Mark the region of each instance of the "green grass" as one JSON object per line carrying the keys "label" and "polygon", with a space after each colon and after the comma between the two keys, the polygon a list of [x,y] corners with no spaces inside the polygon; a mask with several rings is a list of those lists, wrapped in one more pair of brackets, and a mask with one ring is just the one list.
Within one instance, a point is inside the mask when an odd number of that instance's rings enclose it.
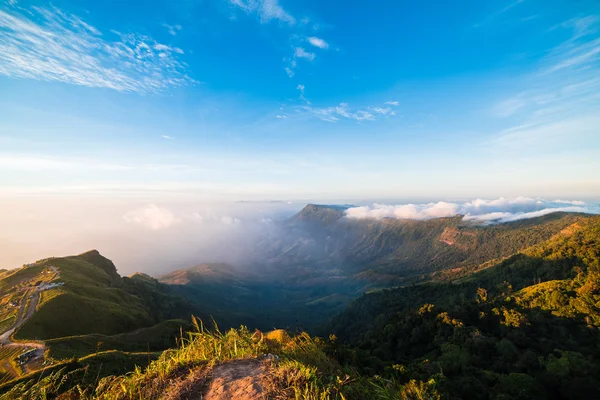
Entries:
{"label": "green grass", "polygon": [[30,280],[36,278],[40,273],[44,271],[46,267],[41,265],[37,265],[32,267],[24,267],[0,279],[0,294],[7,288],[18,285],[21,281],[26,280]]}
{"label": "green grass", "polygon": [[23,348],[19,347],[0,347],[0,360],[9,359],[16,355],[21,354],[19,353],[23,352]]}
{"label": "green grass", "polygon": [[10,328],[14,323],[16,319],[16,312],[13,312],[2,316],[3,318],[0,322],[0,333],[4,332]]}
{"label": "green grass", "polygon": [[38,305],[38,309],[44,305],[46,303],[56,297],[61,295],[65,293],[65,291],[60,287],[56,287],[58,288],[55,288],[43,291],[40,295],[40,299]]}
{"label": "green grass", "polygon": [[50,266],[58,267],[60,274],[59,281],[65,283],[63,286],[43,292],[36,313],[17,330],[14,338],[23,339],[35,339],[42,340],[67,336],[96,333],[110,335],[150,325],[154,322],[143,302],[138,297],[128,293],[115,286],[113,274],[78,257],[68,257],[48,260],[35,267],[41,271]]}
{"label": "green grass", "polygon": [[81,334],[97,333],[110,335],[152,324],[151,316],[140,306],[139,301],[130,303],[123,301],[115,301],[114,293],[107,293],[106,298],[100,297],[89,297],[69,292],[65,284],[65,293],[53,298],[40,307],[36,313],[17,330],[14,338],[21,339],[32,339],[41,340]]}
{"label": "green grass", "polygon": [[129,352],[157,351],[176,346],[178,337],[180,337],[182,331],[188,331],[191,326],[189,322],[181,320],[168,320],[147,328],[143,328],[130,332],[110,336],[98,334],[71,336],[52,339],[45,341],[47,348],[46,357],[54,359],[67,359],[73,357],[83,357],[97,352],[100,350],[117,350]]}
{"label": "green grass", "polygon": [[[129,354],[118,352],[97,353],[77,360],[68,361],[45,370],[44,375],[40,372],[23,377],[9,385],[0,386],[0,399],[24,399],[53,398],[61,394],[66,398],[116,400],[152,399],[164,396],[176,380],[187,379],[196,371],[205,374],[203,379],[209,379],[209,372],[214,365],[233,360],[261,357],[269,353],[278,354],[280,360],[272,364],[266,379],[265,387],[273,397],[308,400],[395,399],[439,399],[433,379],[428,382],[412,381],[403,385],[392,380],[386,381],[379,378],[368,379],[342,367],[326,353],[329,342],[312,337],[305,333],[290,338],[284,331],[276,331],[270,334],[253,333],[244,327],[221,332],[217,329],[208,331],[199,320],[194,320],[196,330],[181,338],[179,350],[166,350],[155,360],[147,364],[149,354]],[[123,370],[134,364],[139,366],[124,375]],[[140,366],[145,356],[147,367]],[[411,393],[421,396],[415,398]]]}
{"label": "green grass", "polygon": [[108,376],[125,373],[140,368],[144,368],[159,357],[159,353],[131,353],[116,351],[106,351],[97,353],[78,359],[73,359],[56,364],[5,383],[0,384],[0,400],[28,399],[33,400],[52,398],[58,393],[62,393],[69,390],[75,395],[78,393],[78,388],[98,385],[99,381]]}
{"label": "green grass", "polygon": [[[20,368],[14,361],[15,358],[23,352],[23,348],[19,347],[0,347],[0,384],[4,382],[14,378],[11,373],[13,370],[20,374]],[[9,363],[11,370],[7,370],[5,367],[5,363]]]}

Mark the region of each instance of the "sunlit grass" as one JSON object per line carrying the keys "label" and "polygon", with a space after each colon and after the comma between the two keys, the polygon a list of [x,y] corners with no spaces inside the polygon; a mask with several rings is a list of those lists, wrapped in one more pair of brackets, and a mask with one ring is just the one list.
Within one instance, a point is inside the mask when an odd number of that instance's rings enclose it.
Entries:
{"label": "sunlit grass", "polygon": [[[53,398],[60,394],[70,398],[93,400],[131,400],[160,398],[178,381],[185,380],[191,376],[206,376],[213,366],[233,360],[248,359],[258,359],[270,366],[265,378],[265,389],[272,398],[306,400],[393,399],[436,399],[433,383],[411,382],[406,387],[390,381],[370,380],[342,367],[326,354],[327,341],[302,333],[292,337],[282,329],[263,334],[260,330],[252,332],[243,326],[222,332],[213,321],[212,329],[207,329],[203,321],[193,318],[194,331],[180,335],[178,342],[179,348],[165,351],[145,368],[138,367],[124,375],[100,377],[98,353],[79,360],[82,365],[87,360],[94,360],[95,365],[69,370],[66,365],[61,369],[56,368],[44,376],[38,375],[35,380],[21,382],[4,395],[0,395],[0,399],[42,399]],[[412,390],[416,396],[406,397],[407,389]],[[195,375],[191,371],[201,372]]]}

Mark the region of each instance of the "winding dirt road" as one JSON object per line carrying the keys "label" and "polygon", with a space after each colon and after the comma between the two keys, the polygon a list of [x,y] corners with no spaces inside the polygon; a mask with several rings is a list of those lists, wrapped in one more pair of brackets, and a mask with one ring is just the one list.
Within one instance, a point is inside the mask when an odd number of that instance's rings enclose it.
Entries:
{"label": "winding dirt road", "polygon": [[[43,356],[46,348],[44,344],[40,342],[12,342],[11,337],[17,328],[23,325],[33,314],[37,308],[40,298],[40,294],[44,289],[44,287],[37,287],[27,290],[22,299],[21,303],[15,323],[6,331],[0,335],[0,348],[22,348],[21,355],[24,351],[35,349],[34,354],[26,362],[22,367],[26,369],[27,365]],[[0,360],[0,365],[13,376],[18,376],[19,374],[13,367],[8,359]],[[50,267],[55,274],[52,281],[56,280],[59,275],[57,267]]]}

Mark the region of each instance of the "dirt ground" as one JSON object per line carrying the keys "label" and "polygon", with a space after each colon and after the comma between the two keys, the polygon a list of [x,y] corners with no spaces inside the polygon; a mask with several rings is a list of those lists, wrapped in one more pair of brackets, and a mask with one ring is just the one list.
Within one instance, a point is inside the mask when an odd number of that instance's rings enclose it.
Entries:
{"label": "dirt ground", "polygon": [[240,400],[257,400],[265,398],[264,394],[263,385],[261,384],[267,372],[267,368],[264,362],[254,359],[248,360],[239,360],[233,361],[219,365],[213,368],[212,373],[212,378],[206,392],[200,399],[205,400],[239,399]]}

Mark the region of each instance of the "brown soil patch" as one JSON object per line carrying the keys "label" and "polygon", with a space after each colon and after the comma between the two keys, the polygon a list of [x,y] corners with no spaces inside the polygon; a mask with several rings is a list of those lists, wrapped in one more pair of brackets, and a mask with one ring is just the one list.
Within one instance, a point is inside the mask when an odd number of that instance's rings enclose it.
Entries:
{"label": "brown soil patch", "polygon": [[222,400],[226,399],[255,400],[266,399],[266,393],[263,384],[267,371],[267,366],[261,361],[254,359],[238,360],[229,362],[215,366],[212,371],[212,379],[204,396],[200,397],[203,400]]}

